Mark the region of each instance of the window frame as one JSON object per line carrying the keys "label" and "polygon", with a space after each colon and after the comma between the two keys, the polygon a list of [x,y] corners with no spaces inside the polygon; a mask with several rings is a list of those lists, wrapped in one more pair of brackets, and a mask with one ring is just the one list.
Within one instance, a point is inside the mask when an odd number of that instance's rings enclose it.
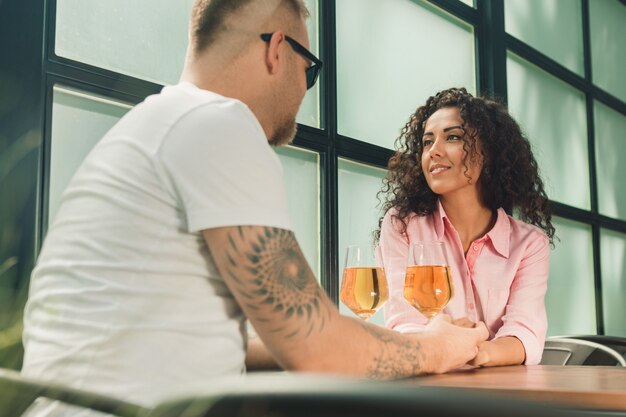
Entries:
{"label": "window frame", "polygon": [[[33,190],[34,199],[24,212],[32,221],[32,231],[25,229],[25,237],[16,249],[24,259],[35,260],[46,232],[49,170],[52,97],[52,86],[59,84],[135,105],[149,95],[159,92],[162,85],[58,56],[54,53],[57,0],[25,0],[0,3],[0,31],[1,70],[0,77],[12,76],[30,85],[24,97],[29,112],[24,112],[23,107],[12,109],[7,115],[20,124],[30,126],[42,141],[37,152],[37,168],[26,184]],[[505,32],[504,0],[479,1],[474,8],[458,0],[423,0],[473,27],[475,35],[476,91],[492,93],[506,101],[507,95],[506,56],[510,51],[585,94],[589,161],[590,211],[551,201],[554,215],[591,225],[592,232],[598,334],[604,334],[600,233],[601,228],[626,234],[626,220],[614,219],[599,213],[595,148],[594,100],[626,116],[626,103],[593,84],[590,48],[589,0],[579,0],[582,12],[584,69],[584,76],[578,75],[545,55]],[[321,283],[333,301],[338,304],[340,272],[338,268],[341,251],[338,247],[338,160],[342,158],[384,169],[394,151],[337,133],[336,11],[335,0],[318,0],[319,32],[319,57],[325,64],[320,79],[320,128],[300,125],[293,146],[318,153],[320,174],[320,259]],[[11,142],[16,135],[11,126],[0,124],[0,140]],[[32,261],[22,266],[20,286],[27,286],[32,266]],[[16,28],[20,26],[20,37],[15,35]],[[626,0],[618,0],[626,6]]]}

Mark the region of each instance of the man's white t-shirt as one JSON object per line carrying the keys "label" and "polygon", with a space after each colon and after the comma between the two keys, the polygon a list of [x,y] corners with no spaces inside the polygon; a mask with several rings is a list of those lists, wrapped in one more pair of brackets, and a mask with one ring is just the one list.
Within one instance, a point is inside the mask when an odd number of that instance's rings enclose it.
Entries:
{"label": "man's white t-shirt", "polygon": [[190,83],[180,83],[150,97],[130,111],[92,150],[66,189],[57,215],[49,230],[31,280],[30,292],[25,314],[23,374],[31,377],[54,381],[146,405],[215,385],[216,377],[243,374],[246,340],[244,315],[214,265],[202,235],[203,229],[237,225],[259,225],[290,229],[282,166],[253,113],[242,102],[199,89]]}

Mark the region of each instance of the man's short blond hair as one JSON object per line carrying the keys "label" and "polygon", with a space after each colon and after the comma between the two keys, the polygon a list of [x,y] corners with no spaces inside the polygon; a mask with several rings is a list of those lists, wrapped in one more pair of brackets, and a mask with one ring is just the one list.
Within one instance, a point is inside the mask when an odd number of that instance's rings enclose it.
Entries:
{"label": "man's short blond hair", "polygon": [[[226,22],[238,12],[255,2],[262,2],[271,3],[271,1],[265,0],[196,0],[193,7],[192,11],[190,31],[193,51],[197,53],[201,52],[213,44],[220,33],[227,31],[227,27]],[[280,7],[286,6],[294,13],[294,17],[298,17],[304,19],[308,18],[309,12],[303,0],[276,0],[275,5]]]}

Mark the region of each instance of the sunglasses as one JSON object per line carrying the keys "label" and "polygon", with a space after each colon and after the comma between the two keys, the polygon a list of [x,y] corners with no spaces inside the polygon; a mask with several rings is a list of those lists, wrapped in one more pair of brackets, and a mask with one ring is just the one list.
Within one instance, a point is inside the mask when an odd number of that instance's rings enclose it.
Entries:
{"label": "sunglasses", "polygon": [[[286,35],[285,38],[295,52],[312,62],[311,66],[308,67],[305,72],[306,74],[307,89],[313,88],[319,76],[323,63],[306,48],[294,39]],[[270,42],[273,33],[264,33],[259,36],[265,42]]]}

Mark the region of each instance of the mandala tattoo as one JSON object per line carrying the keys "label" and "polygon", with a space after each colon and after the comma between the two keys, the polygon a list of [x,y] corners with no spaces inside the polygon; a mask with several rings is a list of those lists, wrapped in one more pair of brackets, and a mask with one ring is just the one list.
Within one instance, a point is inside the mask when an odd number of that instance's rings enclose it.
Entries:
{"label": "mandala tattoo", "polygon": [[415,340],[408,340],[398,334],[390,333],[377,328],[373,326],[367,326],[363,324],[365,330],[381,342],[379,350],[375,356],[367,374],[368,378],[381,380],[394,379],[420,374],[422,371],[422,355],[421,346],[419,342]]}
{"label": "mandala tattoo", "polygon": [[[247,308],[257,311],[281,313],[286,320],[276,324],[271,331],[275,333],[283,333],[288,339],[304,332],[308,336],[319,321],[320,330],[324,325],[326,314],[322,309],[320,303],[322,290],[313,276],[292,232],[282,229],[266,227],[261,229],[251,242],[249,236],[244,237],[243,226],[228,235],[228,246],[226,254],[230,266],[228,273],[236,285],[238,291],[242,296]],[[294,329],[294,325],[288,326],[287,320],[296,317],[303,318],[301,325]],[[271,317],[265,317],[260,312],[258,319],[263,322],[272,323]],[[249,283],[253,283],[252,290]],[[246,274],[241,273],[242,268]]]}

